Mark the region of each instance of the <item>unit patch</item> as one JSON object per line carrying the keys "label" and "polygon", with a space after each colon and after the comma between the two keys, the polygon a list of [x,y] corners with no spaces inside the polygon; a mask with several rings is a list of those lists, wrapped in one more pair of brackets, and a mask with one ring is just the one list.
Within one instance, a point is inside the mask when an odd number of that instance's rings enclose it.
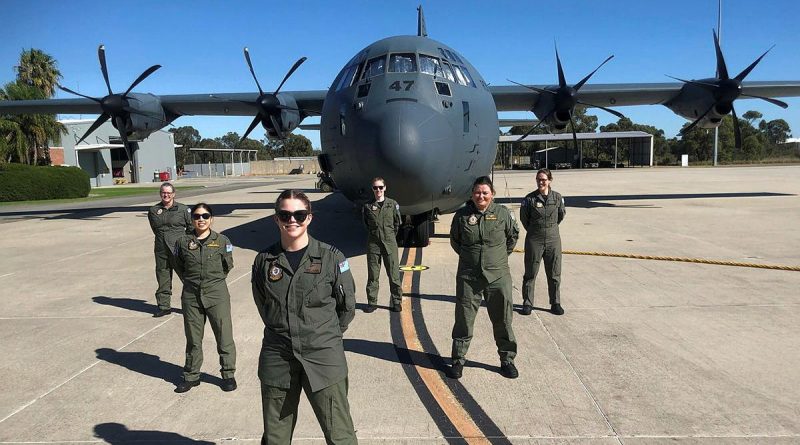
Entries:
{"label": "unit patch", "polygon": [[468,224],[471,225],[476,225],[478,221],[478,218],[473,213],[468,219]]}
{"label": "unit patch", "polygon": [[156,211],[157,215],[161,215],[163,213],[163,209],[161,208],[160,208]]}
{"label": "unit patch", "polygon": [[228,243],[227,245],[226,243],[226,252],[229,253],[233,252],[233,248],[232,244]]}
{"label": "unit patch", "polygon": [[536,207],[539,208],[543,207],[543,205],[541,201],[536,201]]}
{"label": "unit patch", "polygon": [[188,245],[188,249],[190,250],[194,250],[198,249],[199,245],[194,239],[193,239],[189,241]]}
{"label": "unit patch", "polygon": [[347,259],[346,259],[338,264],[340,274],[341,273],[343,273],[349,270],[349,264]]}
{"label": "unit patch", "polygon": [[281,268],[276,264],[275,263],[271,263],[269,269],[268,276],[269,280],[273,282],[278,281],[283,277],[283,272]]}

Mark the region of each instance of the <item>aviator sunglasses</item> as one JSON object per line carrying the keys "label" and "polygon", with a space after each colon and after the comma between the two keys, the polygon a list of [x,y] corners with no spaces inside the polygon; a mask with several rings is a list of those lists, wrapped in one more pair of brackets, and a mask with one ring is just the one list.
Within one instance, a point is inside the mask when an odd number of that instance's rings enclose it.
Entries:
{"label": "aviator sunglasses", "polygon": [[292,212],[285,210],[280,210],[276,212],[277,218],[282,222],[286,223],[290,222],[291,218],[294,217],[295,221],[299,223],[303,223],[307,218],[310,213],[308,210],[299,210]]}
{"label": "aviator sunglasses", "polygon": [[386,187],[383,185],[379,185],[381,186],[372,186],[372,189],[375,190],[382,190]]}
{"label": "aviator sunglasses", "polygon": [[207,220],[211,218],[211,214],[209,213],[203,213],[197,214],[199,213],[196,213],[192,214],[192,219],[195,220],[199,220],[202,218],[203,220]]}

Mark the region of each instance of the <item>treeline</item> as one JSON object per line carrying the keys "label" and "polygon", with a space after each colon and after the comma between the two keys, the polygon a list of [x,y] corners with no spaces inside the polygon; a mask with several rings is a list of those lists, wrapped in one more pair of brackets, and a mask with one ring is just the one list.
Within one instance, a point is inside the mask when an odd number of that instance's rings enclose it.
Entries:
{"label": "treeline", "polygon": [[[731,115],[725,115],[719,128],[718,153],[718,162],[722,164],[785,162],[800,162],[800,151],[795,144],[784,143],[791,135],[791,128],[784,119],[766,121],[758,111],[747,111],[739,120],[742,137],[742,147],[736,149],[733,120]],[[654,153],[653,165],[679,165],[682,154],[688,154],[692,165],[713,163],[714,130],[696,127],[682,136],[666,139],[664,131],[653,126],[634,123],[628,118],[621,118],[615,123],[598,127],[601,132],[640,131],[653,135]],[[598,161],[614,161],[614,140],[581,141],[585,157],[596,157]],[[576,109],[574,117],[577,132],[594,132],[598,130],[597,117],[592,115],[587,115],[585,109]],[[528,156],[534,152],[545,148],[544,143],[529,143],[520,143],[513,153]],[[617,148],[620,159],[629,159],[629,147],[626,140],[620,140]],[[530,127],[511,127],[509,134],[522,136]],[[545,134],[549,131],[543,126],[534,130],[533,134]],[[563,132],[572,132],[568,126]]]}
{"label": "treeline", "polygon": [[[303,135],[291,134],[284,140],[257,140],[248,138],[240,142],[241,136],[235,132],[230,132],[223,136],[215,138],[203,138],[197,129],[191,126],[184,126],[168,130],[174,135],[174,144],[182,146],[176,149],[176,161],[178,169],[182,169],[185,164],[216,162],[230,162],[230,154],[222,154],[218,152],[206,151],[191,151],[190,148],[205,148],[214,149],[257,150],[258,160],[266,160],[278,157],[295,157],[315,155],[311,141]],[[238,155],[234,158],[238,161]]]}

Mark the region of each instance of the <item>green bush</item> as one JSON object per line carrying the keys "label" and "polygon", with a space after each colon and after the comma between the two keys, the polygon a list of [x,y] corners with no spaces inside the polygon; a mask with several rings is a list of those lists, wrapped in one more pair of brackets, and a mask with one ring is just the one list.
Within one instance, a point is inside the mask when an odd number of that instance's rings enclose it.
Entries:
{"label": "green bush", "polygon": [[77,167],[43,166],[34,166],[8,163],[10,164],[0,164],[0,202],[16,201],[37,200],[87,197],[90,191],[90,185],[88,173]]}

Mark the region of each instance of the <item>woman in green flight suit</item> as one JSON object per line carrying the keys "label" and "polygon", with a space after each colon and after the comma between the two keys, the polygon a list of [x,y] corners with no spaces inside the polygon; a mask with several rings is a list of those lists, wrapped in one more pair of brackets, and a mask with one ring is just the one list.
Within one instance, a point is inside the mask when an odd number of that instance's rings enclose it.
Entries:
{"label": "woman in green flight suit", "polygon": [[355,314],[355,286],[347,258],[338,250],[309,236],[307,229],[312,220],[311,205],[306,195],[295,190],[286,190],[279,195],[275,205],[275,220],[280,232],[280,240],[259,254],[253,263],[252,290],[255,302],[265,326],[258,371],[261,385],[264,432],[261,444],[290,444],[297,418],[300,391],[305,392],[324,434],[326,443],[340,445],[357,443],[348,401],[348,371],[342,336]]}
{"label": "woman in green flight suit", "polygon": [[202,343],[206,318],[208,318],[215,336],[219,355],[223,382],[221,387],[223,391],[233,391],[238,387],[234,377],[236,356],[236,349],[233,336],[231,316],[230,296],[226,282],[227,275],[234,266],[232,253],[233,246],[227,237],[212,230],[213,212],[209,204],[199,203],[192,208],[194,234],[182,236],[176,243],[174,247],[175,268],[184,285],[181,298],[186,339],[186,357],[184,369],[184,381],[177,386],[174,392],[183,393],[200,384],[200,371],[203,359]]}

